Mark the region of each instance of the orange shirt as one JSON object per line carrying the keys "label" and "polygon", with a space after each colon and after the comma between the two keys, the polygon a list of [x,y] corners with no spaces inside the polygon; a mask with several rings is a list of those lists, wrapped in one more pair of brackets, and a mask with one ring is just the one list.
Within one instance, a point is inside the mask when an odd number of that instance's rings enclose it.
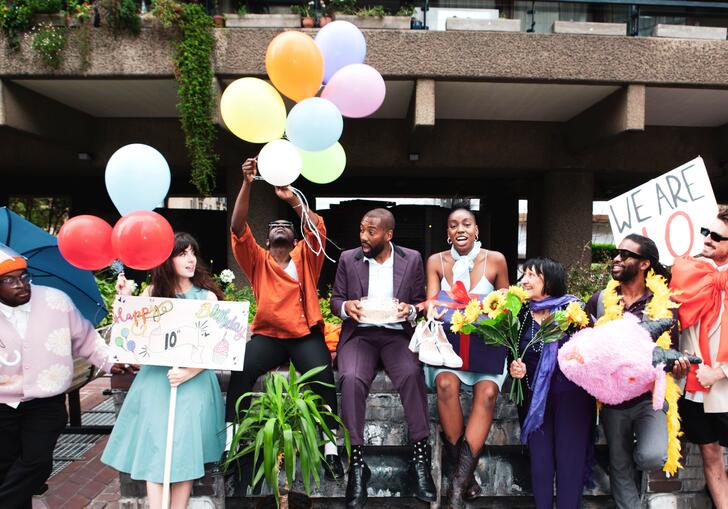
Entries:
{"label": "orange shirt", "polygon": [[[252,333],[283,339],[298,338],[308,335],[312,327],[318,325],[323,329],[323,320],[319,305],[317,285],[324,259],[323,253],[316,255],[311,251],[303,240],[299,241],[290,254],[300,281],[296,281],[284,271],[273,258],[269,251],[259,246],[246,224],[244,233],[239,237],[231,232],[233,253],[237,262],[251,283],[257,303],[257,309],[252,326]],[[321,239],[325,244],[326,230],[323,220],[319,217],[318,229]],[[311,244],[316,246],[317,242],[310,231],[306,231],[306,236]]]}

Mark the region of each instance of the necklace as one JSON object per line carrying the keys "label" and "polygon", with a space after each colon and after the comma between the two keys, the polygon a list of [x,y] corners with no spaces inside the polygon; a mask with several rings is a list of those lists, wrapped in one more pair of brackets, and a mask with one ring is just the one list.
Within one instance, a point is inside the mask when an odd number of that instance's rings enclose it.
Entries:
{"label": "necklace", "polygon": [[[519,348],[523,338],[523,332],[528,329],[524,327],[525,323],[530,321],[530,337],[533,338],[536,333],[535,325],[536,321],[533,316],[532,312],[529,311],[523,321],[519,326]],[[543,347],[543,340],[542,340],[532,346],[532,350],[540,355],[542,351]],[[525,379],[526,385],[529,390],[533,391],[532,385],[530,383],[528,375],[528,372],[526,372]]]}

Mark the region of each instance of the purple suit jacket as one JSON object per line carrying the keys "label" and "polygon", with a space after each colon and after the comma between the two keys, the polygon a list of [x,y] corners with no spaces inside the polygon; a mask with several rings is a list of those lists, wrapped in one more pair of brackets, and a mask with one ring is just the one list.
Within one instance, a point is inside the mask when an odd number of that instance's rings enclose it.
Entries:
{"label": "purple suit jacket", "polygon": [[[365,260],[361,248],[344,251],[340,256],[331,301],[331,311],[340,317],[342,305],[346,300],[357,300],[368,295],[369,271],[369,265]],[[393,296],[401,302],[416,305],[425,301],[425,284],[422,258],[419,252],[392,244],[394,248],[393,271]],[[352,335],[357,326],[357,322],[350,318],[344,320],[339,341],[339,346],[343,345]],[[413,333],[413,327],[407,322],[403,322],[405,334],[410,338]]]}

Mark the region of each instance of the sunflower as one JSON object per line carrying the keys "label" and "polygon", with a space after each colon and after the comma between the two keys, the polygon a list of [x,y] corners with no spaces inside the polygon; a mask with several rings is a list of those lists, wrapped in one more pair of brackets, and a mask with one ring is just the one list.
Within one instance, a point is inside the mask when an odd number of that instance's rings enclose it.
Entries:
{"label": "sunflower", "polygon": [[528,300],[528,294],[526,290],[522,287],[518,285],[511,285],[508,289],[508,293],[515,295],[520,301],[522,304]]}
{"label": "sunflower", "polygon": [[451,325],[450,330],[454,333],[459,333],[461,330],[465,322],[465,318],[463,314],[458,310],[453,312],[451,319]]}
{"label": "sunflower", "polygon": [[567,306],[565,310],[567,319],[569,323],[577,325],[581,328],[588,326],[589,321],[588,317],[582,308],[579,302],[574,301]]}
{"label": "sunflower", "polygon": [[467,305],[464,311],[464,318],[467,323],[471,323],[477,320],[482,312],[481,308],[480,303],[477,299],[472,299]]}
{"label": "sunflower", "polygon": [[483,311],[492,319],[499,315],[503,311],[503,307],[506,301],[506,297],[501,292],[495,291],[492,292],[483,300],[482,305]]}

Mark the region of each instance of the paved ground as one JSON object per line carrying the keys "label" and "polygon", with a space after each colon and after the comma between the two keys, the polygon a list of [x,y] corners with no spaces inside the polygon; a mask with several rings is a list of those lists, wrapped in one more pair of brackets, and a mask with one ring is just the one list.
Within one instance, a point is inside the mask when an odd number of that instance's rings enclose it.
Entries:
{"label": "paved ground", "polygon": [[[100,458],[108,439],[107,435],[62,435],[54,455],[54,473],[48,482],[49,490],[42,496],[34,498],[33,509],[118,509],[119,485],[117,472],[101,463]],[[111,403],[104,404],[110,397],[103,394],[104,390],[109,389],[109,377],[102,377],[81,388],[81,406],[85,423],[88,417],[105,416],[98,413],[94,415],[87,413],[92,410],[106,407]]]}

